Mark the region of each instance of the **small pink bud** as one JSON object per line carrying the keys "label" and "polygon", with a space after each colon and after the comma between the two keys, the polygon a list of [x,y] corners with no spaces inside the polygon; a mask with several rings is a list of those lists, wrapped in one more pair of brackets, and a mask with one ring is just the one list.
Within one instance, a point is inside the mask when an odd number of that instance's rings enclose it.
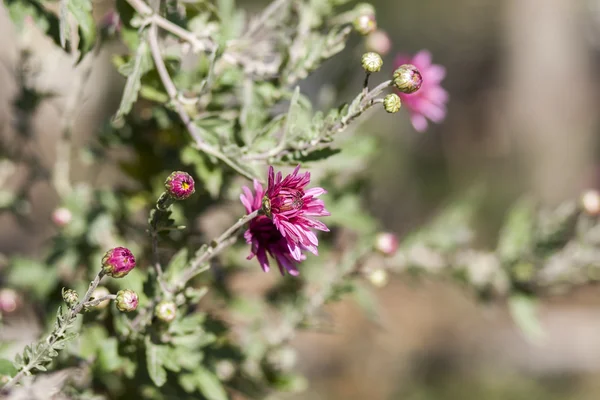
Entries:
{"label": "small pink bud", "polygon": [[21,301],[19,294],[13,289],[6,288],[0,290],[0,313],[11,313],[15,311],[18,307],[20,305]]}
{"label": "small pink bud", "polygon": [[382,55],[386,55],[390,50],[392,46],[391,40],[385,31],[380,30],[376,30],[368,35],[366,39],[365,45],[367,50],[378,53]]}
{"label": "small pink bud", "polygon": [[137,294],[134,290],[124,289],[117,292],[116,301],[116,306],[120,311],[125,312],[129,312],[133,311],[137,309],[139,299]]}
{"label": "small pink bud", "polygon": [[395,235],[391,233],[385,232],[377,234],[375,239],[374,246],[375,250],[383,254],[388,256],[392,255],[397,251],[398,247],[398,241]]}
{"label": "small pink bud", "polygon": [[165,182],[165,188],[169,196],[177,200],[182,200],[186,199],[192,195],[195,191],[195,184],[194,180],[188,173],[180,171],[176,171],[171,173]]}
{"label": "small pink bud", "polygon": [[414,65],[410,64],[403,64],[396,69],[393,74],[393,83],[396,88],[401,92],[406,94],[410,94],[415,92],[421,88],[423,81],[422,75],[418,69]]}
{"label": "small pink bud", "polygon": [[102,267],[105,274],[117,278],[125,277],[136,265],[136,261],[134,256],[130,250],[124,247],[116,247],[106,252],[102,260]]}
{"label": "small pink bud", "polygon": [[170,322],[174,320],[177,312],[177,308],[174,302],[165,300],[157,304],[155,308],[155,314],[157,318],[165,322]]}
{"label": "small pink bud", "polygon": [[66,208],[62,207],[55,209],[53,213],[52,214],[52,220],[56,226],[60,227],[64,227],[70,223],[72,219],[72,215],[71,211]]}

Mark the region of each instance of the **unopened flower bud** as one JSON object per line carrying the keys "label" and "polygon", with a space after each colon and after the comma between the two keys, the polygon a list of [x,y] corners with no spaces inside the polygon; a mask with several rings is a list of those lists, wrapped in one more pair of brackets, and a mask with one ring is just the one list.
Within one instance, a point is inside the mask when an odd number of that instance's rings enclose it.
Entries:
{"label": "unopened flower bud", "polygon": [[385,55],[389,52],[392,46],[391,40],[386,32],[381,30],[376,30],[368,35],[365,42],[366,49],[369,51],[373,51],[380,54]]}
{"label": "unopened flower bud", "polygon": [[165,322],[170,322],[174,320],[176,316],[177,308],[175,303],[171,301],[164,300],[157,304],[154,311],[157,318]]}
{"label": "unopened flower bud", "polygon": [[383,101],[384,109],[389,113],[395,113],[399,111],[401,107],[401,100],[400,98],[397,94],[393,93],[385,96]]}
{"label": "unopened flower bud", "polygon": [[121,278],[127,275],[136,265],[136,261],[134,256],[130,250],[124,247],[116,247],[106,252],[102,260],[102,267],[105,274],[117,278]]}
{"label": "unopened flower bud", "polygon": [[379,288],[383,287],[387,284],[389,280],[389,276],[388,272],[384,269],[379,268],[372,271],[367,275],[368,280],[369,280],[372,285]]}
{"label": "unopened flower bud", "polygon": [[59,227],[63,227],[69,224],[72,219],[72,214],[70,210],[66,208],[62,207],[61,207],[54,210],[51,217],[54,224]]}
{"label": "unopened flower bud", "polygon": [[74,291],[76,290],[63,288],[62,291],[62,295],[63,299],[68,306],[71,307],[75,305],[79,300],[78,292]]}
{"label": "unopened flower bud", "polygon": [[416,92],[422,86],[423,80],[422,76],[420,72],[414,65],[410,64],[403,64],[394,71],[393,76],[393,83],[396,88],[403,93],[410,94]]}
{"label": "unopened flower bud", "polygon": [[192,195],[195,191],[195,183],[192,177],[188,173],[180,171],[175,171],[169,175],[165,182],[165,188],[169,196],[177,200],[182,200],[186,199]]}
{"label": "unopened flower bud", "polygon": [[0,375],[0,385],[4,385],[10,381],[11,377],[8,375]]}
{"label": "unopened flower bud", "polygon": [[362,55],[361,61],[362,66],[365,71],[369,73],[378,72],[381,68],[383,64],[383,61],[380,55],[374,52],[369,52]]}
{"label": "unopened flower bud", "polygon": [[220,380],[224,382],[230,380],[235,375],[236,369],[235,364],[229,360],[221,360],[216,363],[215,370],[217,376]]}
{"label": "unopened flower bud", "polygon": [[134,290],[125,289],[117,292],[116,299],[116,306],[119,311],[125,312],[129,312],[133,311],[137,309],[139,299],[137,294]]}
{"label": "unopened flower bud", "polygon": [[375,250],[381,253],[381,254],[389,256],[394,254],[398,248],[398,241],[395,235],[391,233],[387,232],[382,232],[377,234],[375,238],[374,245]]}
{"label": "unopened flower bud", "polygon": [[371,5],[364,3],[358,5],[355,9],[356,17],[353,22],[354,28],[362,35],[367,35],[373,32],[377,29],[377,24],[375,16],[375,10]]}
{"label": "unopened flower bud", "polygon": [[600,193],[596,190],[586,190],[581,197],[581,205],[584,211],[590,215],[595,216],[600,214]]}
{"label": "unopened flower bud", "polygon": [[[91,297],[90,301],[91,300],[99,299],[107,296],[111,294],[110,293],[108,289],[102,286],[99,286],[93,291]],[[110,301],[108,299],[101,302],[94,307],[97,309],[103,309],[107,307]]]}
{"label": "unopened flower bud", "polygon": [[15,311],[18,307],[21,301],[19,294],[13,289],[6,288],[0,290],[0,313],[11,313]]}

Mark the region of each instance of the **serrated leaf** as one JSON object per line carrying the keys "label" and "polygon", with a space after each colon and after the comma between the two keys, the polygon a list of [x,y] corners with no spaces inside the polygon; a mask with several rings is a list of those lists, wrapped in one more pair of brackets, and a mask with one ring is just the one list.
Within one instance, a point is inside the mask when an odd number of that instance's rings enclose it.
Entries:
{"label": "serrated leaf", "polygon": [[224,388],[219,380],[215,374],[208,370],[202,367],[196,370],[194,375],[199,389],[202,394],[209,400],[228,400],[227,394]]}
{"label": "serrated leaf", "polygon": [[119,120],[130,112],[133,105],[137,100],[139,92],[141,88],[141,77],[152,68],[152,61],[149,51],[149,47],[146,41],[141,41],[136,51],[135,58],[123,66],[123,70],[127,70],[129,72],[127,81],[124,90],[119,108],[114,118],[115,120]]}
{"label": "serrated leaf", "polygon": [[103,340],[100,344],[98,354],[98,364],[101,370],[105,372],[109,372],[116,371],[122,365],[122,361],[119,355],[118,350],[118,343],[117,339],[113,337],[110,337]]}
{"label": "serrated leaf", "polygon": [[165,352],[163,346],[154,344],[151,340],[149,336],[146,336],[145,340],[147,369],[150,377],[156,386],[161,387],[166,383],[167,373],[164,367],[164,360]]}
{"label": "serrated leaf", "polygon": [[68,9],[73,16],[79,28],[79,49],[81,53],[80,58],[93,47],[96,35],[96,29],[94,20],[92,14],[92,4],[90,0],[68,0]]}
{"label": "serrated leaf", "polygon": [[16,353],[15,359],[13,364],[16,369],[19,370],[23,367],[24,367],[24,361],[22,355],[18,353],[17,355]]}

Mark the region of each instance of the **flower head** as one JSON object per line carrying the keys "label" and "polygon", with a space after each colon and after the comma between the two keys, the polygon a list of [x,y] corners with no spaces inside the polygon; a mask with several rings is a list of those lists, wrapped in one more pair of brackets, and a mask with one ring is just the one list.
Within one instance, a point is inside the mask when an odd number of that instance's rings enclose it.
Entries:
{"label": "flower head", "polygon": [[246,241],[251,245],[251,254],[248,259],[256,256],[264,272],[269,270],[268,254],[275,259],[282,274],[286,271],[292,275],[298,275],[296,263],[305,260],[304,249],[317,254],[318,239],[312,229],[328,231],[328,227],[313,217],[330,215],[322,201],[316,197],[327,192],[321,188],[304,189],[310,181],[310,173],[298,174],[299,166],[292,173],[284,178],[280,172],[275,175],[273,168],[269,168],[268,186],[265,191],[259,182],[254,182],[254,195],[248,187],[243,188],[244,193],[240,197],[248,213],[255,211],[262,208],[267,215],[260,215],[249,223],[249,228],[245,234]]}
{"label": "flower head", "polygon": [[361,64],[364,70],[369,73],[378,72],[381,68],[383,64],[383,61],[380,55],[374,52],[368,52],[364,53],[361,59]]}
{"label": "flower head", "polygon": [[136,263],[135,257],[130,250],[124,247],[116,247],[106,252],[102,260],[102,267],[106,275],[116,278],[120,278],[125,276],[135,267]]}
{"label": "flower head", "polygon": [[165,322],[172,322],[176,317],[177,312],[177,308],[176,304],[172,301],[167,300],[163,300],[155,306],[155,310],[154,311],[157,318]]}
{"label": "flower head", "polygon": [[182,200],[186,199],[192,195],[195,191],[195,183],[193,178],[188,173],[180,171],[176,171],[171,173],[165,182],[165,188],[169,196],[177,200]]}
{"label": "flower head", "polygon": [[391,233],[385,232],[381,232],[376,235],[374,245],[375,250],[376,250],[382,254],[388,256],[393,255],[397,251],[398,247],[398,241],[395,235]]}
{"label": "flower head", "polygon": [[440,82],[444,79],[446,71],[444,67],[431,62],[432,57],[430,52],[426,50],[422,50],[412,57],[405,55],[397,55],[394,66],[397,68],[405,64],[413,64],[419,71],[422,77],[422,84],[419,90],[411,94],[398,92],[404,106],[410,111],[412,124],[417,131],[422,132],[426,130],[428,125],[427,119],[437,123],[442,122],[446,115],[446,104],[448,100],[448,93],[441,87]]}
{"label": "flower head", "polygon": [[116,301],[116,305],[117,309],[123,312],[129,312],[133,311],[137,309],[139,299],[137,294],[134,290],[124,289],[117,292]]}
{"label": "flower head", "polygon": [[62,293],[63,299],[68,306],[71,307],[76,304],[79,300],[78,294],[75,290],[63,288]]}
{"label": "flower head", "polygon": [[10,313],[15,311],[19,306],[21,302],[21,299],[19,295],[15,290],[9,288],[0,289],[0,313]]}

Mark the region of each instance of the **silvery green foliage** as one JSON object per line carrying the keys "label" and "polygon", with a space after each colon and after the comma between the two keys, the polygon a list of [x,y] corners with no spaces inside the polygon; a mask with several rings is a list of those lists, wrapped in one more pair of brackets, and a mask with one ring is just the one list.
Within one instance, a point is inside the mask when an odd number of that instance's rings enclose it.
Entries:
{"label": "silvery green foliage", "polygon": [[[475,250],[473,222],[481,196],[476,191],[448,206],[439,216],[408,237],[394,257],[383,259],[372,253],[372,242],[379,224],[366,212],[361,195],[368,183],[360,167],[376,154],[377,144],[371,133],[345,140],[344,133],[389,85],[387,79],[370,91],[357,86],[354,100],[328,110],[318,110],[300,88],[300,82],[346,46],[356,9],[342,0],[276,0],[252,17],[229,0],[167,2],[156,12],[145,1],[115,1],[121,24],[103,26],[92,19],[93,2],[86,0],[59,0],[56,14],[38,0],[6,1],[16,31],[31,29],[31,21],[78,63],[71,115],[81,101],[78,93],[99,50],[110,40],[121,40],[123,51],[113,57],[115,67],[124,77],[124,93],[113,117],[77,156],[89,165],[115,164],[133,185],[98,186],[89,181],[70,182],[60,162],[50,172],[41,160],[23,150],[33,138],[31,118],[40,104],[55,94],[39,92],[30,80],[29,49],[22,49],[19,76],[20,93],[13,106],[19,118],[16,146],[0,146],[3,171],[24,159],[30,167],[27,184],[12,191],[0,191],[0,209],[27,221],[29,189],[35,181],[52,182],[61,206],[71,211],[71,222],[60,228],[40,258],[11,257],[2,281],[28,295],[26,301],[38,310],[47,335],[17,354],[0,347],[0,377],[8,379],[52,369],[63,375],[41,375],[36,380],[24,378],[10,388],[10,395],[36,397],[40,387],[58,387],[67,399],[228,399],[234,392],[250,398],[263,398],[275,392],[303,390],[307,382],[294,371],[295,356],[289,345],[298,329],[320,328],[319,308],[350,293],[373,319],[378,308],[362,278],[369,275],[369,259],[389,270],[448,273],[483,297],[509,297],[514,318],[532,338],[540,333],[535,321],[535,295],[558,282],[565,284],[587,282],[599,277],[592,263],[599,246],[597,222],[572,203],[556,210],[543,210],[526,198],[509,213],[496,250]],[[258,266],[244,260],[248,246],[227,241],[223,252],[214,239],[222,232],[212,227],[232,225],[244,214],[238,200],[241,183],[250,179],[264,180],[267,164],[295,165],[301,162],[314,166],[313,177],[328,190],[327,206],[332,215],[327,222],[335,233],[320,236],[320,255],[301,263],[301,278],[280,278],[275,284],[244,296],[233,289],[229,282],[249,276]],[[83,306],[90,298],[69,310],[60,299],[61,288],[68,287],[84,294],[99,268],[103,252],[117,243],[132,250],[141,265],[122,279],[103,280],[110,294],[128,288],[139,294],[139,310],[125,315],[113,307]],[[196,178],[197,194],[162,211],[155,208],[166,175],[184,169]],[[154,306],[165,299],[176,306],[175,318],[169,324],[154,317]],[[72,118],[65,118],[64,133],[57,146],[69,146]],[[125,160],[112,156],[118,151],[133,155]],[[231,218],[214,219],[215,210]]]}

